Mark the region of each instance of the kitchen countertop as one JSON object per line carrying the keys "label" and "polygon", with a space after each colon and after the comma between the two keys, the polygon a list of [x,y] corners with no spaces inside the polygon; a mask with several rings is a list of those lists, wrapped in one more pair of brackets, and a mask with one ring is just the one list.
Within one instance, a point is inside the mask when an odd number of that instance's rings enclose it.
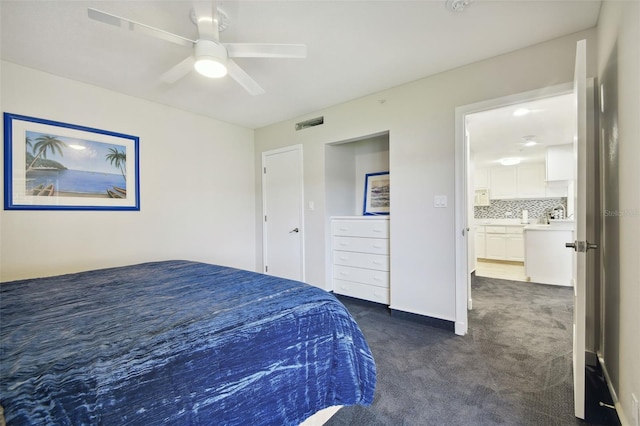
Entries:
{"label": "kitchen countertop", "polygon": [[531,223],[522,223],[520,218],[514,219],[475,219],[475,226],[503,226],[524,227],[524,230],[539,231],[550,231],[573,230],[575,226],[575,221],[571,219],[557,220],[551,220],[549,224],[544,224],[538,223],[538,219],[534,219]]}
{"label": "kitchen countertop", "polygon": [[524,226],[528,224],[522,224],[521,219],[517,218],[518,219],[475,219],[475,225],[478,226],[494,225],[495,226]]}
{"label": "kitchen countertop", "polygon": [[524,227],[525,231],[573,231],[575,227],[575,220],[551,220],[549,224],[530,224]]}

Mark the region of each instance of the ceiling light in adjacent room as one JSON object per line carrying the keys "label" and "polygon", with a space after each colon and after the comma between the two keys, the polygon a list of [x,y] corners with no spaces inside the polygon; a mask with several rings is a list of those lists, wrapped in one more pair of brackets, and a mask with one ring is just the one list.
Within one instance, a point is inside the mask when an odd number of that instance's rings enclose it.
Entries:
{"label": "ceiling light in adjacent room", "polygon": [[536,136],[534,135],[530,135],[528,136],[524,136],[523,138],[524,142],[523,143],[525,147],[531,147],[537,145],[537,141],[535,139]]}
{"label": "ceiling light in adjacent room", "polygon": [[500,164],[501,164],[504,166],[516,165],[520,163],[521,162],[520,158],[512,157],[508,157],[510,158],[503,158],[499,160]]}
{"label": "ceiling light in adjacent room", "polygon": [[523,116],[529,114],[530,110],[526,108],[518,108],[513,112],[513,116]]}

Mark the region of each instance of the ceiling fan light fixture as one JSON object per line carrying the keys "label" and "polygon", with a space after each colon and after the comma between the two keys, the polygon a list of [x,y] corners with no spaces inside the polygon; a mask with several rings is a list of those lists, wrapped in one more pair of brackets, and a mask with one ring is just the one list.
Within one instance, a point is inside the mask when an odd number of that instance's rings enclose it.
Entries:
{"label": "ceiling fan light fixture", "polygon": [[195,59],[194,68],[200,74],[209,78],[219,78],[224,77],[227,73],[226,60],[227,62],[227,52],[224,47],[210,40],[197,40],[195,47]]}
{"label": "ceiling fan light fixture", "polygon": [[227,74],[227,70],[226,66],[216,59],[218,58],[201,57],[196,60],[194,67],[198,73],[206,77],[211,78],[219,78],[223,77]]}

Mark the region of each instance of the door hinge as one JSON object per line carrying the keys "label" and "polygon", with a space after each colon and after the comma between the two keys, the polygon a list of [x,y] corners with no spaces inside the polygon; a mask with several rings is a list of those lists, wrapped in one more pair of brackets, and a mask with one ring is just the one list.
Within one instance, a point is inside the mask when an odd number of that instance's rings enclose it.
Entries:
{"label": "door hinge", "polygon": [[265,265],[265,273],[268,272],[268,266]]}
{"label": "door hinge", "polygon": [[266,174],[266,167],[263,168],[263,173]]}
{"label": "door hinge", "polygon": [[264,217],[264,221],[267,222],[267,217],[266,214]]}

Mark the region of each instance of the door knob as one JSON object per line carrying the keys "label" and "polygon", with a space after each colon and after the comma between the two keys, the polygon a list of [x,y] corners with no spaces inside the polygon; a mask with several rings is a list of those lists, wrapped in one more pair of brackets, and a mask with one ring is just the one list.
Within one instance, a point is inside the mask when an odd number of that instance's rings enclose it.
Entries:
{"label": "door knob", "polygon": [[594,243],[590,243],[587,241],[575,241],[572,243],[565,243],[565,247],[570,248],[577,252],[586,252],[590,249],[597,249],[598,245]]}
{"label": "door knob", "polygon": [[297,227],[292,230],[288,232],[290,233],[298,233],[299,231],[299,230]]}

